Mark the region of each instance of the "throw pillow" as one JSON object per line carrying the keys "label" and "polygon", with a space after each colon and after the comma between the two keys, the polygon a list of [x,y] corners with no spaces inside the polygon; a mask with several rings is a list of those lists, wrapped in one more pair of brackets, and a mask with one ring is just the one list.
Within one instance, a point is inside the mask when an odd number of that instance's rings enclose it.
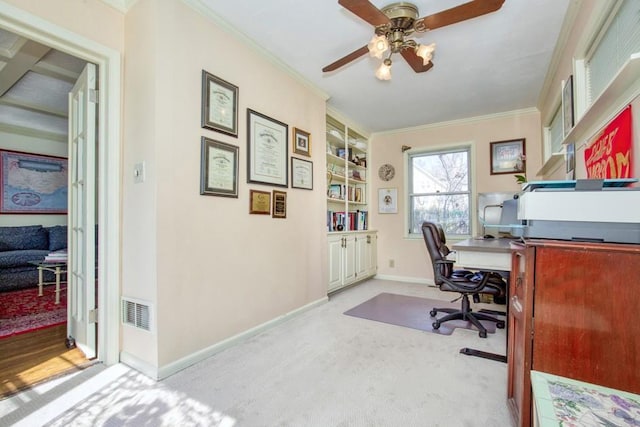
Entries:
{"label": "throw pillow", "polygon": [[0,227],[0,240],[12,250],[47,249],[48,247],[48,234],[41,225],[36,225],[32,226]]}
{"label": "throw pillow", "polygon": [[49,235],[49,251],[55,251],[67,248],[67,225],[59,225],[47,228]]}

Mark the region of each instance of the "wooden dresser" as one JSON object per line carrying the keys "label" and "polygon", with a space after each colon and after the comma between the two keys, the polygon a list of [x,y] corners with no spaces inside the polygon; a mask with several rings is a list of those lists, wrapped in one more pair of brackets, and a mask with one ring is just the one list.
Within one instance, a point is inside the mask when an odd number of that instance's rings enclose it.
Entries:
{"label": "wooden dresser", "polygon": [[530,371],[535,370],[634,393],[640,393],[640,245],[593,243],[545,240],[528,240],[526,244],[514,245],[509,293],[508,358],[508,401],[515,426],[531,426],[531,390]]}

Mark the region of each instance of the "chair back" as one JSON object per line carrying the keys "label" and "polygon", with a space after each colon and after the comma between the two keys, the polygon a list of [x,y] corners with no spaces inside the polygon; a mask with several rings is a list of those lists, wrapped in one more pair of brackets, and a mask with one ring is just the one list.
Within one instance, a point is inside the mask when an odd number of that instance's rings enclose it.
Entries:
{"label": "chair back", "polygon": [[436,224],[426,221],[421,226],[423,237],[431,259],[434,273],[434,281],[437,286],[440,286],[443,282],[443,277],[446,278],[450,277],[452,270],[452,263],[445,263],[446,259],[442,249],[443,244]]}

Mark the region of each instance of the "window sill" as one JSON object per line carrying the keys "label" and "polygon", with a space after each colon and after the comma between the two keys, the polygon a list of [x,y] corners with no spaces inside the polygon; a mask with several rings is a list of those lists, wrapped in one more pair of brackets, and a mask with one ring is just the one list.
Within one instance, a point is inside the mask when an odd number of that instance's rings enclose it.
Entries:
{"label": "window sill", "polygon": [[550,157],[546,161],[543,165],[541,169],[535,174],[539,176],[544,176],[557,168],[564,160],[564,153],[552,153]]}

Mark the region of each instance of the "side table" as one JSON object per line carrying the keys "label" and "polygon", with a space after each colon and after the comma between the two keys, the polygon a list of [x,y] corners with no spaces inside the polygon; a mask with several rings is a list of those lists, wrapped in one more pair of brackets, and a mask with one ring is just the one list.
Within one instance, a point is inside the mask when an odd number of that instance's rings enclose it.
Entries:
{"label": "side table", "polygon": [[[59,262],[57,263],[38,261],[29,262],[36,266],[39,274],[38,291],[38,296],[43,296],[43,287],[46,285],[51,285],[55,284],[55,304],[60,304],[60,294],[62,279],[61,281],[61,276],[67,273],[67,266],[66,262]],[[55,274],[55,282],[45,282],[43,276],[43,271],[49,271]]]}

